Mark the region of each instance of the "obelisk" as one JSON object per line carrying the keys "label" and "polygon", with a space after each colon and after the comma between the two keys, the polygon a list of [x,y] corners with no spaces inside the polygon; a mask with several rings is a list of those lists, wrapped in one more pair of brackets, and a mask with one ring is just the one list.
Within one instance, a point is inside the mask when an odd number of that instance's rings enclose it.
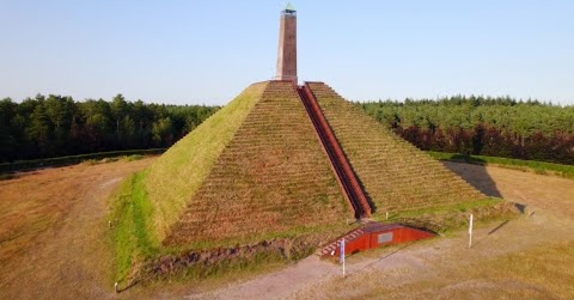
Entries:
{"label": "obelisk", "polygon": [[281,13],[280,28],[279,39],[276,80],[287,80],[297,82],[297,57],[296,20],[296,11],[293,6],[289,3],[285,9]]}

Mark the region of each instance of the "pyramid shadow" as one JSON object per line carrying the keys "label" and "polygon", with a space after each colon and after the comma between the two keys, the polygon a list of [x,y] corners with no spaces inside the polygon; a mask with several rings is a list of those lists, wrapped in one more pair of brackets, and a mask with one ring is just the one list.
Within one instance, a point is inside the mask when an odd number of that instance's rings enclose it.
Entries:
{"label": "pyramid shadow", "polygon": [[492,178],[488,173],[485,165],[471,164],[461,162],[445,161],[440,162],[448,169],[459,176],[475,188],[487,196],[491,197],[495,197],[502,198],[501,192],[497,189],[495,181]]}

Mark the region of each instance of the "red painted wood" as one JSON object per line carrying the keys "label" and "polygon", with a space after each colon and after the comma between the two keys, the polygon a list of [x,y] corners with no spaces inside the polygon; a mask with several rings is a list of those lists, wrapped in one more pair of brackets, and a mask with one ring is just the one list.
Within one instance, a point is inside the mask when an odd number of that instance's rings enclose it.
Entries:
{"label": "red painted wood", "polygon": [[[330,256],[339,257],[340,243],[341,239],[346,239],[345,250],[346,255],[352,254],[357,252],[388,245],[405,243],[436,236],[432,233],[399,224],[382,224],[373,222],[367,224],[364,226],[353,230],[335,240],[331,243],[321,247],[318,253],[321,256]],[[379,235],[392,233],[392,240],[388,242],[380,244],[378,241]],[[355,235],[358,231],[360,235]]]}
{"label": "red painted wood", "polygon": [[371,209],[364,193],[342,149],[330,127],[307,83],[306,85],[300,87],[296,87],[299,96],[305,107],[316,130],[317,134],[323,145],[326,152],[330,159],[332,167],[335,172],[336,178],[343,190],[345,197],[355,212],[356,218],[361,218],[370,217]]}

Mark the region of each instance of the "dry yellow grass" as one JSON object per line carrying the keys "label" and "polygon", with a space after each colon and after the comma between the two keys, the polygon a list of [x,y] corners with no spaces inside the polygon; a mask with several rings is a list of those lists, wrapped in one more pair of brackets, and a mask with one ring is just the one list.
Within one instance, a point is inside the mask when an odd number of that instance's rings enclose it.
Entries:
{"label": "dry yellow grass", "polygon": [[[14,179],[0,181],[0,219],[3,223],[0,227],[0,263],[14,255],[23,254],[36,243],[35,239],[42,232],[59,224],[65,217],[73,205],[79,201],[83,186],[87,184],[85,178],[93,178],[105,172],[111,174],[121,174],[134,168],[140,168],[143,164],[147,164],[148,160],[130,162],[122,161],[112,164],[105,164],[93,166],[82,164],[68,167],[49,169],[23,173]],[[116,170],[112,168],[121,168]]]}
{"label": "dry yellow grass", "polygon": [[150,158],[133,161],[121,160],[109,163],[95,165],[83,164],[67,167],[47,169],[24,173],[15,179],[0,181],[0,266],[0,299],[104,299],[103,294],[93,295],[97,291],[102,291],[101,287],[94,289],[91,284],[97,282],[106,291],[110,291],[111,265],[112,260],[111,249],[107,248],[105,232],[109,229],[106,218],[106,200],[108,195],[126,174],[140,170],[150,163]]}

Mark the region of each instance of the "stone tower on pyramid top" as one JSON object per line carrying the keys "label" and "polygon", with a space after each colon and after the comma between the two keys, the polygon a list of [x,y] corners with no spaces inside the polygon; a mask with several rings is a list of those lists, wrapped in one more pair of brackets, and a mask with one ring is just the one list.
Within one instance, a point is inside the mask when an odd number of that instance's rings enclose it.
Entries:
{"label": "stone tower on pyramid top", "polygon": [[295,9],[289,2],[287,6],[281,13],[280,28],[278,52],[277,67],[277,71],[275,79],[280,80],[287,80],[297,82],[297,18]]}

